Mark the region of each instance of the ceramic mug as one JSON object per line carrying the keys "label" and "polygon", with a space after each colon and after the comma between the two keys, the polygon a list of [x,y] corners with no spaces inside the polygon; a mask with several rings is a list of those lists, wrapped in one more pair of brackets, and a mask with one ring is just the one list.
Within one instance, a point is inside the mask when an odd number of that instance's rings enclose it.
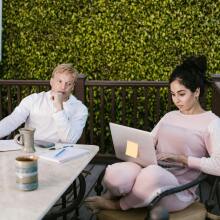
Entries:
{"label": "ceramic mug", "polygon": [[17,188],[24,191],[28,191],[35,190],[38,186],[38,159],[36,156],[30,155],[23,155],[25,156],[20,156],[16,157],[15,161],[16,169],[16,184]]}
{"label": "ceramic mug", "polygon": [[35,128],[23,128],[19,129],[19,131],[20,134],[15,135],[14,139],[18,144],[22,145],[22,149],[24,152],[31,153],[35,152],[34,143],[34,136]]}

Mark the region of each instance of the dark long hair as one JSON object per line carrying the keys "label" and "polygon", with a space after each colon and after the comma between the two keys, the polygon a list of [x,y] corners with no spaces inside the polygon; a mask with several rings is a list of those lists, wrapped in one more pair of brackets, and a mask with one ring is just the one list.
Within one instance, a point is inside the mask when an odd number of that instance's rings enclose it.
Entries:
{"label": "dark long hair", "polygon": [[176,80],[178,80],[180,83],[193,92],[195,92],[197,88],[200,88],[200,95],[201,97],[204,93],[205,85],[207,81],[206,78],[207,62],[206,57],[202,55],[197,57],[193,56],[186,58],[182,63],[182,64],[176,66],[171,75],[169,80],[169,84]]}

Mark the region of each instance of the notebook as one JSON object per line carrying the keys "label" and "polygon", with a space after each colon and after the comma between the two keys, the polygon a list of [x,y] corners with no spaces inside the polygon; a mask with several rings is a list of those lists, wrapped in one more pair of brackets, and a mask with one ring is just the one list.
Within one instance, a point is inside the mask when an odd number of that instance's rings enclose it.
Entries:
{"label": "notebook", "polygon": [[0,140],[0,152],[3,151],[8,151],[21,150],[22,146],[17,143],[16,142],[14,139],[9,139],[11,140]]}
{"label": "notebook", "polygon": [[110,129],[116,157],[125,161],[131,161],[136,163],[144,167],[145,167],[151,164],[157,164],[156,154],[153,139],[150,132],[145,131],[125,126],[113,123],[110,123]]}
{"label": "notebook", "polygon": [[62,148],[55,150],[48,150],[48,152],[40,154],[39,157],[46,160],[59,163],[63,163],[72,159],[81,157],[82,156],[89,153],[89,151],[88,150],[77,147],[64,147],[66,148]]}

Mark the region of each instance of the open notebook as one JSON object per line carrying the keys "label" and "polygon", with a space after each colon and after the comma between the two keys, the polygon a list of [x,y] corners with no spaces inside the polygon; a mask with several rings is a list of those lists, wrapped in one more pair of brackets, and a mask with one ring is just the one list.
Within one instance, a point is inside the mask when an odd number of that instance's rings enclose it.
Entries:
{"label": "open notebook", "polygon": [[0,140],[0,152],[3,151],[8,151],[21,150],[22,146],[17,143],[16,142],[15,140],[11,139],[9,140]]}
{"label": "open notebook", "polygon": [[89,151],[88,150],[76,147],[67,147],[63,148],[55,150],[48,150],[48,152],[40,154],[39,157],[46,160],[54,162],[61,163],[68,161],[75,158],[78,158],[84,155],[89,153]]}

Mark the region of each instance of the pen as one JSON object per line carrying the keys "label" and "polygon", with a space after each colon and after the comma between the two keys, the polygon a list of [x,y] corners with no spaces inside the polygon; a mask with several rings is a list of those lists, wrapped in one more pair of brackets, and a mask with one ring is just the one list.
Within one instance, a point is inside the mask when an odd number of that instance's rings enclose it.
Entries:
{"label": "pen", "polygon": [[57,148],[55,147],[50,147],[49,150],[55,150],[62,149],[68,147],[73,147],[73,145],[65,145],[65,146]]}
{"label": "pen", "polygon": [[56,157],[63,153],[65,150],[65,148],[64,148],[58,152],[53,156]]}
{"label": "pen", "polygon": [[53,150],[65,148],[69,147],[73,147],[73,145],[66,145],[60,148],[53,147],[49,148],[49,150]]}

